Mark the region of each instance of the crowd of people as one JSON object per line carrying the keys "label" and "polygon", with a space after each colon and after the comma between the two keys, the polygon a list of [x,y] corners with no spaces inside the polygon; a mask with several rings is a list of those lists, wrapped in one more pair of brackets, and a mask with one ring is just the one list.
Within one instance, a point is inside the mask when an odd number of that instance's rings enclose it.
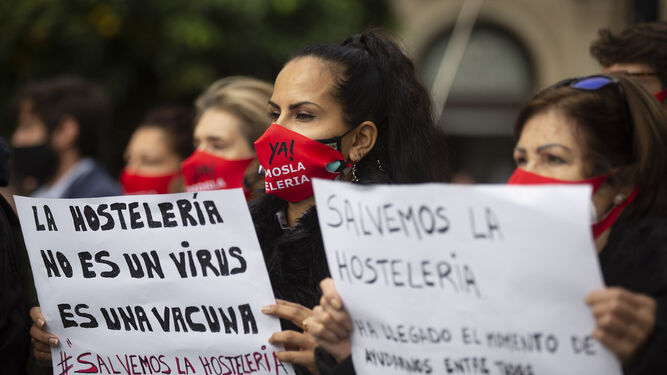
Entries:
{"label": "crowd of people", "polygon": [[[15,191],[36,197],[75,198],[243,188],[277,302],[262,309],[263,313],[281,318],[281,328],[268,341],[285,346],[278,359],[294,364],[299,374],[354,374],[350,352],[351,320],[331,278],[327,264],[312,189],[312,177],[362,184],[400,184],[449,181],[447,142],[442,130],[435,125],[430,95],[417,78],[414,65],[387,33],[375,30],[348,37],[342,44],[312,44],[295,51],[272,84],[250,77],[226,77],[210,85],[196,101],[195,107],[162,106],[149,111],[131,136],[124,153],[126,165],[118,179],[111,177],[97,160],[105,148],[111,117],[109,100],[100,86],[78,77],[58,77],[31,84],[18,94],[17,125],[8,148],[0,143],[0,183],[8,184],[7,156],[11,153]],[[603,29],[591,46],[591,53],[601,64],[600,74],[566,79],[539,91],[522,107],[515,124],[516,146],[506,152],[514,157],[517,167],[508,184],[592,184],[593,236],[606,286],[585,298],[597,323],[592,335],[617,356],[626,374],[657,374],[667,371],[667,148],[667,23],[638,24],[617,34]],[[0,229],[2,236],[2,279],[14,292],[3,297],[1,325],[12,328],[3,340],[16,359],[14,373],[38,373],[51,363],[51,347],[61,344],[49,331],[37,301],[15,215],[3,199]],[[293,142],[289,153],[305,167],[307,179],[285,183],[274,174],[288,162],[273,158],[272,143]]]}

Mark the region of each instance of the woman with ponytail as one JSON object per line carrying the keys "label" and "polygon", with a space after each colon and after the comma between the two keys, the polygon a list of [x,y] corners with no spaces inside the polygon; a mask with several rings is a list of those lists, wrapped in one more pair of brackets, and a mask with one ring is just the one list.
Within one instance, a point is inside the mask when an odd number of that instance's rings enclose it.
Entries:
{"label": "woman with ponytail", "polygon": [[281,360],[301,365],[297,371],[303,373],[317,373],[314,362],[315,340],[308,334],[302,332],[321,297],[319,282],[329,276],[316,211],[312,187],[312,177],[349,181],[361,184],[388,183],[414,183],[446,180],[448,167],[443,136],[434,124],[429,94],[417,79],[413,64],[390,38],[378,32],[372,31],[350,37],[340,45],[323,44],[304,47],[293,55],[276,78],[273,94],[268,103],[269,116],[274,124],[254,143],[258,159],[265,173],[266,195],[251,203],[251,211],[278,304],[264,307],[265,313],[281,317],[284,331],[274,334],[270,342],[284,344],[288,350],[279,354]]}

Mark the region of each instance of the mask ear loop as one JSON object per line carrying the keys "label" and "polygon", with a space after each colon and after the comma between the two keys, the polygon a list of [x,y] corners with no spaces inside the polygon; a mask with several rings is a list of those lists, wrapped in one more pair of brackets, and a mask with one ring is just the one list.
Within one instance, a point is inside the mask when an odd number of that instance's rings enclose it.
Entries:
{"label": "mask ear loop", "polygon": [[[344,133],[342,135],[326,139],[315,140],[333,148],[342,153],[342,138],[349,134],[354,130],[359,127],[359,124],[349,129]],[[326,166],[327,171],[335,173],[347,174],[352,165],[351,161],[343,159],[343,160],[336,161],[328,163]]]}

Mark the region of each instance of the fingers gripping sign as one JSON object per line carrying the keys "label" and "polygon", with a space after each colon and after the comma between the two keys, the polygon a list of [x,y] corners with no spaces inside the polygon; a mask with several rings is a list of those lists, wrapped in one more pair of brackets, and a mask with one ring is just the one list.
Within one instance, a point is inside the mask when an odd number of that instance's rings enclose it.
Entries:
{"label": "fingers gripping sign", "polygon": [[[307,332],[299,332],[291,330],[287,330],[274,333],[269,339],[269,343],[273,345],[282,344],[287,350],[277,353],[278,358],[282,361],[305,367],[313,374],[318,374],[317,368],[315,364],[314,353],[317,344],[314,338]],[[301,327],[305,330],[310,324],[311,319],[313,315],[313,311],[301,305],[279,299],[277,299],[275,305],[270,305],[262,307],[262,312],[266,314],[288,320]]]}
{"label": "fingers gripping sign", "polygon": [[629,363],[654,330],[656,322],[656,303],[654,299],[645,295],[631,292],[622,288],[606,288],[587,295],[586,302],[591,308],[596,321],[596,326],[592,335],[613,352],[625,364]]}
{"label": "fingers gripping sign", "polygon": [[308,332],[314,336],[320,346],[334,356],[338,362],[349,356],[351,351],[350,340],[350,334],[353,328],[353,325],[350,317],[344,308],[341,299],[336,290],[332,279],[328,278],[320,283],[323,294],[320,301],[320,305],[316,306],[313,311],[314,312],[313,319],[309,322]]}
{"label": "fingers gripping sign", "polygon": [[45,330],[46,325],[46,321],[39,306],[36,306],[30,309],[30,314],[33,324],[30,330],[31,342],[33,349],[33,353],[36,359],[44,366],[52,366],[51,347],[57,347],[59,343],[58,338]]}

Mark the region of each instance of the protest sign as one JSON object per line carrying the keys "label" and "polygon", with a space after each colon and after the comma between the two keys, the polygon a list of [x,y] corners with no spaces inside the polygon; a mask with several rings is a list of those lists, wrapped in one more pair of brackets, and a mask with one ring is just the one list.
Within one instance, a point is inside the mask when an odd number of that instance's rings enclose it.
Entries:
{"label": "protest sign", "polygon": [[239,189],[184,194],[131,196],[85,199],[39,199],[16,197],[16,204],[29,255],[41,308],[47,322],[46,330],[59,337],[59,345],[52,349],[54,374],[203,374],[293,374],[292,367],[277,360],[276,353],[280,348],[267,344],[271,334],[280,330],[279,320],[260,313],[261,306],[275,303],[264,261],[243,194]]}
{"label": "protest sign", "polygon": [[563,374],[620,374],[620,367],[614,356],[591,336],[595,324],[591,311],[584,301],[587,294],[603,286],[592,238],[589,214],[591,190],[585,186],[550,187],[466,186],[436,184],[373,187],[316,180],[314,186],[319,218],[329,266],[337,288],[354,322],[352,341],[352,360],[358,374],[475,374],[526,375]]}

